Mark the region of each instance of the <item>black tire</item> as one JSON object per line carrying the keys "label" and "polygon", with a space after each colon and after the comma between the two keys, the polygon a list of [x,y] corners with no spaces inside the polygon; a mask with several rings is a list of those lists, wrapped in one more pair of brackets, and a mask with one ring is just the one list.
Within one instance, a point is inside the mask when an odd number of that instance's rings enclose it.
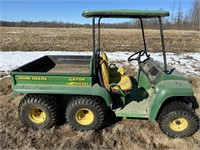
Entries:
{"label": "black tire", "polygon": [[101,101],[101,99],[97,97],[89,97],[83,96],[79,96],[77,97],[72,97],[66,109],[66,119],[70,126],[72,126],[73,129],[84,131],[89,130],[96,130],[102,127],[103,123],[104,123],[105,113],[105,106],[103,101]]}
{"label": "black tire", "polygon": [[158,120],[161,131],[170,137],[174,138],[178,137],[179,138],[187,137],[193,135],[199,128],[199,119],[198,117],[192,109],[188,107],[188,106],[186,103],[178,101],[175,101],[167,105],[166,106],[161,113]]}
{"label": "black tire", "polygon": [[26,126],[36,130],[37,129],[43,129],[50,128],[54,125],[55,125],[57,117],[56,112],[56,105],[55,98],[54,96],[46,95],[34,95],[28,94],[22,99],[19,105],[19,115],[22,121]]}

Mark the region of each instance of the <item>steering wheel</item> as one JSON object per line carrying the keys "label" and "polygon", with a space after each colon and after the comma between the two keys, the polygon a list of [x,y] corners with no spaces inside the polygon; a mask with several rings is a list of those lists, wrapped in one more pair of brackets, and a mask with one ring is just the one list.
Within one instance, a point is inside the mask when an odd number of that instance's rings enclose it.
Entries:
{"label": "steering wheel", "polygon": [[[137,52],[136,52],[130,56],[129,55],[128,62],[135,60],[138,60],[136,61],[141,62],[140,57],[141,59],[141,55],[142,56],[147,52],[145,50],[141,50]],[[136,55],[139,55],[137,57],[133,57]],[[148,58],[150,56],[146,54]]]}

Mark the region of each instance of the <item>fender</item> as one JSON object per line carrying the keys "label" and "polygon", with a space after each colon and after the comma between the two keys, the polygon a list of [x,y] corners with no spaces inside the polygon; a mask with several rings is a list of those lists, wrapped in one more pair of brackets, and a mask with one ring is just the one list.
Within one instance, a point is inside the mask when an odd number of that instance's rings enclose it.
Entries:
{"label": "fender", "polygon": [[108,107],[109,106],[112,104],[112,99],[109,93],[106,89],[101,87],[97,84],[94,84],[92,88],[91,89],[91,95],[96,96],[98,96],[104,99]]}
{"label": "fender", "polygon": [[150,102],[149,111],[149,120],[153,121],[155,120],[158,113],[162,105],[165,101],[166,100],[171,97],[184,96],[194,96],[194,93],[191,86],[189,82],[185,80],[167,80],[167,82],[163,81],[159,83],[155,86],[155,88],[154,92],[152,96],[152,101]]}

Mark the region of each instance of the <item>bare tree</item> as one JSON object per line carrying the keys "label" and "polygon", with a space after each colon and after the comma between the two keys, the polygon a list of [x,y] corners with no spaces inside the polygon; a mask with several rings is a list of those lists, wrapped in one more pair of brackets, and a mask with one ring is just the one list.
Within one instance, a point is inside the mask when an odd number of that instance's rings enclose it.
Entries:
{"label": "bare tree", "polygon": [[171,23],[170,28],[173,29],[173,27],[174,29],[173,24],[175,24],[175,21],[174,12],[176,8],[176,0],[174,0],[172,7],[171,16],[171,20],[170,21]]}
{"label": "bare tree", "polygon": [[200,30],[200,0],[194,0],[193,3],[192,7],[191,8],[191,19],[192,29],[196,30]]}
{"label": "bare tree", "polygon": [[183,13],[180,2],[180,0],[179,0],[178,5],[178,9],[177,7],[178,10],[177,11],[175,20],[176,24],[176,28],[182,29]]}

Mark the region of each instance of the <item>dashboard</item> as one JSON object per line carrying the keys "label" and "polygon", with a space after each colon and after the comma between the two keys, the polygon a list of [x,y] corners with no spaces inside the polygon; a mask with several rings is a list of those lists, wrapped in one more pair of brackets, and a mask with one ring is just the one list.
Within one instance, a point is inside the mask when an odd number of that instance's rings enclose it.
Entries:
{"label": "dashboard", "polygon": [[162,72],[163,70],[161,66],[151,58],[147,60],[146,61],[139,64],[141,69],[146,75],[149,79],[151,83],[155,83],[155,82],[158,77]]}

